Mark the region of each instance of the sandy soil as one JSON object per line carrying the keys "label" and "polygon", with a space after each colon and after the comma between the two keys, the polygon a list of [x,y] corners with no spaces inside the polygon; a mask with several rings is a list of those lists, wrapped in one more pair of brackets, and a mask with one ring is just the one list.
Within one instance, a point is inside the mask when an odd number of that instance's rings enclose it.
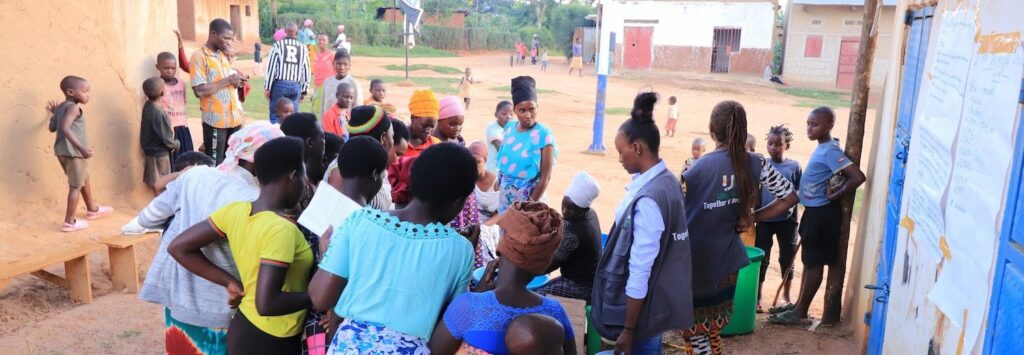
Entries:
{"label": "sandy soil", "polygon": [[[72,303],[61,289],[30,276],[18,277],[0,293],[0,347],[3,353],[103,353],[130,354],[162,353],[162,308],[141,301],[134,295],[111,290],[106,252],[97,252],[90,256],[95,299],[92,304],[83,305]],[[613,144],[614,132],[625,118],[625,114],[607,116],[603,143],[609,152],[603,156],[583,154],[591,144],[596,78],[592,75],[568,77],[565,63],[552,63],[547,73],[542,73],[537,65],[511,68],[505,55],[486,55],[456,58],[410,59],[411,63],[472,67],[477,80],[481,80],[468,113],[463,135],[469,140],[481,139],[486,125],[493,119],[493,105],[510,94],[490,89],[507,86],[512,76],[532,75],[538,80],[538,88],[554,91],[540,96],[540,120],[553,129],[560,153],[548,196],[561,196],[576,171],[586,170],[601,182],[603,190],[594,205],[606,229],[610,228],[614,209],[630,179],[618,163]],[[758,150],[764,151],[763,137],[770,126],[785,123],[794,131],[796,138],[789,156],[805,163],[815,145],[804,136],[804,122],[809,109],[796,106],[796,100],[751,77],[617,71],[609,80],[606,107],[628,109],[639,90],[656,90],[665,100],[670,94],[678,97],[681,117],[676,138],[663,139],[661,154],[673,171],[677,171],[688,156],[691,139],[698,137],[708,138],[707,129],[710,110],[720,100],[731,99],[744,103],[748,113],[750,131],[759,138]],[[841,354],[858,352],[851,331],[841,328],[819,329],[813,333],[797,328],[766,325],[762,315],[754,334],[725,339],[727,353],[744,354]],[[113,233],[140,207],[129,204],[81,235],[63,236],[47,227],[28,227],[33,221],[19,221],[16,235],[31,236],[34,246],[44,245],[48,238],[89,238],[94,240]],[[380,75],[399,76],[401,72],[384,70],[383,65],[402,63],[400,58],[366,58],[356,57],[353,72],[368,91],[369,78]],[[387,99],[402,108],[413,90],[408,87],[391,85]],[[139,247],[140,277],[144,275],[157,243],[153,240]],[[769,301],[781,278],[774,259],[764,285]],[[577,332],[582,337],[582,305],[566,300],[567,310],[572,314]],[[834,136],[845,138],[848,109],[839,109]],[[811,310],[812,315],[821,315],[821,297],[820,293]],[[412,76],[457,77],[419,70]],[[657,107],[656,117],[662,122],[667,106],[664,102]],[[63,267],[56,266],[49,270],[61,275]],[[252,64],[242,62],[240,66],[252,69]],[[793,285],[799,285],[799,272]]]}

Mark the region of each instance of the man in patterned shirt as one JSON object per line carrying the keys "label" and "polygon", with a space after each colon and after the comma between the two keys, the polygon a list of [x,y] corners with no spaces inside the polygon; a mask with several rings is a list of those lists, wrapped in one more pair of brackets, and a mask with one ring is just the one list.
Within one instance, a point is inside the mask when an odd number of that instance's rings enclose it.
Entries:
{"label": "man in patterned shirt", "polygon": [[211,21],[207,43],[193,54],[190,62],[191,84],[193,91],[199,98],[203,132],[204,152],[220,164],[225,158],[224,153],[229,136],[239,129],[242,122],[243,112],[238,96],[238,88],[243,87],[248,79],[247,75],[239,73],[232,68],[226,53],[230,48],[234,39],[233,29],[227,21],[219,18]]}

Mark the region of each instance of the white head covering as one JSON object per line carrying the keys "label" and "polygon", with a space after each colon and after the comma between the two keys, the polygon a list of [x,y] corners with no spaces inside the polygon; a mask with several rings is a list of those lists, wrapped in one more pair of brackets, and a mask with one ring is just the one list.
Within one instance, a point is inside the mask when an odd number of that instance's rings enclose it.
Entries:
{"label": "white head covering", "polygon": [[573,203],[580,207],[589,208],[594,200],[597,198],[600,192],[600,187],[594,178],[585,171],[579,171],[574,177],[565,194]]}

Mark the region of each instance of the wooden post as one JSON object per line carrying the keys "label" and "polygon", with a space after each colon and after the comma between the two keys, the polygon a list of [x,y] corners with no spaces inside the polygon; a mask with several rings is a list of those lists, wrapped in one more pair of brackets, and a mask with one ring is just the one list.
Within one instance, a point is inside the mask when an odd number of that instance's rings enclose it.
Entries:
{"label": "wooden post", "polygon": [[[880,0],[865,0],[864,11],[864,18],[858,56],[856,80],[852,95],[852,103],[850,112],[846,142],[845,153],[854,164],[860,165],[863,148],[866,114],[868,104],[870,83],[877,38],[877,22],[880,10]],[[824,312],[822,320],[822,324],[835,324],[841,321],[841,314],[842,298],[847,259],[849,237],[851,233],[851,221],[856,193],[846,195],[842,202],[843,218],[835,265],[829,267],[824,298]]]}

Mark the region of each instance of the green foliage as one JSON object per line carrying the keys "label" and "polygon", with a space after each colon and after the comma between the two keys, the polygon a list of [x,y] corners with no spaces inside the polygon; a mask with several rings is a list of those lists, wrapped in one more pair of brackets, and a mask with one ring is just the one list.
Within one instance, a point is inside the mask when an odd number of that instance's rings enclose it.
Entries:
{"label": "green foliage", "polygon": [[[353,43],[352,48],[353,53],[358,56],[369,57],[405,57],[405,49],[400,47],[369,46]],[[449,57],[458,57],[453,53],[424,46],[417,46],[409,51],[409,58],[426,58]]]}
{"label": "green foliage", "polygon": [[541,47],[550,47],[554,42],[552,33],[548,29],[542,28],[538,29],[537,27],[530,25],[532,26],[525,26],[518,29],[518,39],[523,41],[527,48],[529,57],[529,50],[531,50],[532,38],[534,34],[538,34],[540,39]]}
{"label": "green foliage", "polygon": [[623,107],[609,107],[605,109],[605,114],[607,115],[618,116],[622,116],[629,115],[631,111],[631,108]]}
{"label": "green foliage", "polygon": [[553,36],[553,42],[549,45],[557,51],[560,51],[571,57],[573,36],[577,27],[584,25],[587,15],[596,13],[596,9],[590,6],[578,4],[568,4],[553,7],[549,12],[545,27],[549,28]]}
{"label": "green foliage", "polygon": [[421,36],[417,39],[418,43],[422,42],[424,44],[438,49],[451,51],[464,49],[465,30],[464,29],[430,25],[421,25]]}
{"label": "green foliage", "polygon": [[507,50],[513,48],[518,37],[518,34],[504,32],[500,32],[488,29],[480,28],[467,28],[467,41],[469,50]]}
{"label": "green foliage", "polygon": [[[413,64],[409,66],[409,70],[412,71],[423,70],[427,70],[442,74],[454,75],[455,74],[462,74],[464,70],[448,66],[433,65],[423,64]],[[405,65],[390,64],[383,67],[387,70],[392,71],[405,71]]]}
{"label": "green foliage", "polygon": [[801,107],[815,108],[820,106],[839,107],[850,107],[851,103],[851,97],[849,93],[843,92],[819,90],[800,88],[779,88],[778,90],[785,94],[799,98],[796,106]]}

